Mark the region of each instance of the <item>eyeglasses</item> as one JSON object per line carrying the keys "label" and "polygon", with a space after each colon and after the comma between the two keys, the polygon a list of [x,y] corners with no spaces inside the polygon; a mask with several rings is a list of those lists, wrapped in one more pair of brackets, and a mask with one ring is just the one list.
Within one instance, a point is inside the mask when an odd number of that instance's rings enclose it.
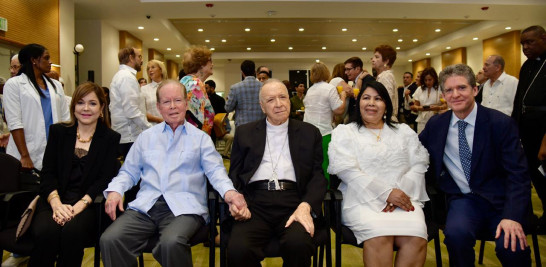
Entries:
{"label": "eyeglasses", "polygon": [[15,70],[20,68],[22,66],[20,65],[12,65],[8,68],[11,70]]}
{"label": "eyeglasses", "polygon": [[346,72],[350,71],[356,68],[353,67],[351,68],[346,68],[344,69],[345,71]]}
{"label": "eyeglasses", "polygon": [[172,106],[170,105],[178,106],[182,105],[184,101],[184,99],[177,98],[177,99],[168,100],[164,100],[160,102],[160,104],[161,106],[167,108]]}

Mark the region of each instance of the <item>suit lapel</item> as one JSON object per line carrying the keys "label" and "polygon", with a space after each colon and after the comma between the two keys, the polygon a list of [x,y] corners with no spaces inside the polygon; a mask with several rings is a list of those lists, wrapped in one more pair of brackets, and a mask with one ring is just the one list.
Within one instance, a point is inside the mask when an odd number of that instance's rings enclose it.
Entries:
{"label": "suit lapel", "polygon": [[[63,176],[61,177],[69,177],[70,175],[71,168],[72,164],[72,160],[74,153],[76,140],[77,124],[75,124],[75,125],[65,129],[65,137],[67,141],[68,142],[61,142],[63,143],[63,147],[61,152],[60,155],[70,155],[69,159],[64,158],[63,161],[63,166],[62,171],[63,169]],[[68,182],[69,179],[59,179],[62,181]],[[62,184],[63,188],[67,184]]]}
{"label": "suit lapel", "polygon": [[84,171],[82,175],[83,181],[86,181],[87,177],[91,170],[90,168],[95,165],[94,163],[97,159],[99,153],[97,152],[105,145],[103,141],[104,140],[105,130],[104,126],[101,121],[98,121],[97,124],[95,132],[88,152],[87,157],[84,168]]}
{"label": "suit lapel", "polygon": [[485,145],[487,130],[489,128],[488,124],[489,124],[486,112],[482,106],[478,105],[478,107],[475,124],[474,131],[472,152],[471,165],[470,179],[472,180],[474,171],[478,165],[479,160],[481,155],[483,151],[483,146]]}
{"label": "suit lapel", "polygon": [[439,122],[439,126],[437,129],[436,139],[439,141],[434,143],[438,146],[432,150],[435,155],[433,157],[435,160],[435,166],[437,166],[436,171],[436,177],[441,177],[441,172],[445,171],[443,167],[443,156],[447,139],[447,136],[450,124],[452,113],[452,111],[449,111],[439,116],[445,116]]}
{"label": "suit lapel", "polygon": [[[247,177],[244,178],[246,184],[248,184],[250,180],[259,167],[262,160],[265,155],[264,155],[266,143],[266,123],[264,118],[263,120],[256,124],[255,131],[256,129],[256,134],[257,138],[252,142],[254,142],[251,147],[248,147],[247,157],[253,157],[248,161],[253,163],[249,166],[254,166],[252,170]],[[251,137],[254,133],[250,133],[249,138]]]}
{"label": "suit lapel", "polygon": [[31,91],[29,92],[32,97],[37,103],[41,108],[41,102],[39,93],[36,90],[28,77],[24,74],[20,74],[23,75],[25,79],[21,79],[20,82],[21,86],[20,88],[27,90]]}
{"label": "suit lapel", "polygon": [[299,131],[299,128],[294,124],[292,120],[289,119],[288,132],[288,138],[290,153],[298,186],[301,181],[299,178],[300,176],[299,170],[298,166],[299,166],[295,160],[297,155],[298,155],[298,136],[300,136],[296,133]]}

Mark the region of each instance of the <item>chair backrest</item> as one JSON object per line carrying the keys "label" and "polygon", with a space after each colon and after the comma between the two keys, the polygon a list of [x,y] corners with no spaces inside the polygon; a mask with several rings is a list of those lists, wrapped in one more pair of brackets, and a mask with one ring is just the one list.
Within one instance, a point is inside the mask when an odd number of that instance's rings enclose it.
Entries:
{"label": "chair backrest", "polygon": [[2,174],[0,176],[0,193],[19,191],[19,181],[21,166],[21,162],[12,156],[4,153],[0,153],[0,170]]}

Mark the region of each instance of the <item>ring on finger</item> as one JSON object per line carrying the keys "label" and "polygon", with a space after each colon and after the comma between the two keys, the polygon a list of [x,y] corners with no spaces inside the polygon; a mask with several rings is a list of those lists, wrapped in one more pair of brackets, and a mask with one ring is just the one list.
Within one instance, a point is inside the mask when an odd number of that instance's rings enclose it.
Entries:
{"label": "ring on finger", "polygon": [[393,203],[389,203],[389,206],[392,207],[395,205]]}

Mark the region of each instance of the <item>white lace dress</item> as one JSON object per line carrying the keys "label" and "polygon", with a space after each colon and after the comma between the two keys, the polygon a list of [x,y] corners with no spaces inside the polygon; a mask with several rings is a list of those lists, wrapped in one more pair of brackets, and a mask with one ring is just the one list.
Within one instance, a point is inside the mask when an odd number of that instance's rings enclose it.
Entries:
{"label": "white lace dress", "polygon": [[[359,244],[371,238],[381,236],[415,236],[427,239],[427,230],[423,210],[424,202],[429,200],[425,187],[425,181],[424,174],[427,170],[429,154],[420,142],[416,133],[407,124],[396,124],[397,128],[393,130],[385,124],[380,134],[381,140],[377,141],[377,131],[373,132],[363,126],[359,129],[355,122],[347,125],[340,125],[333,130],[328,154],[330,162],[328,172],[337,175],[342,181],[338,189],[343,193],[342,214],[342,222],[353,231]],[[407,212],[399,208],[389,213],[381,212],[386,206],[386,200],[394,187],[404,191],[410,198],[415,208],[414,212]]]}

